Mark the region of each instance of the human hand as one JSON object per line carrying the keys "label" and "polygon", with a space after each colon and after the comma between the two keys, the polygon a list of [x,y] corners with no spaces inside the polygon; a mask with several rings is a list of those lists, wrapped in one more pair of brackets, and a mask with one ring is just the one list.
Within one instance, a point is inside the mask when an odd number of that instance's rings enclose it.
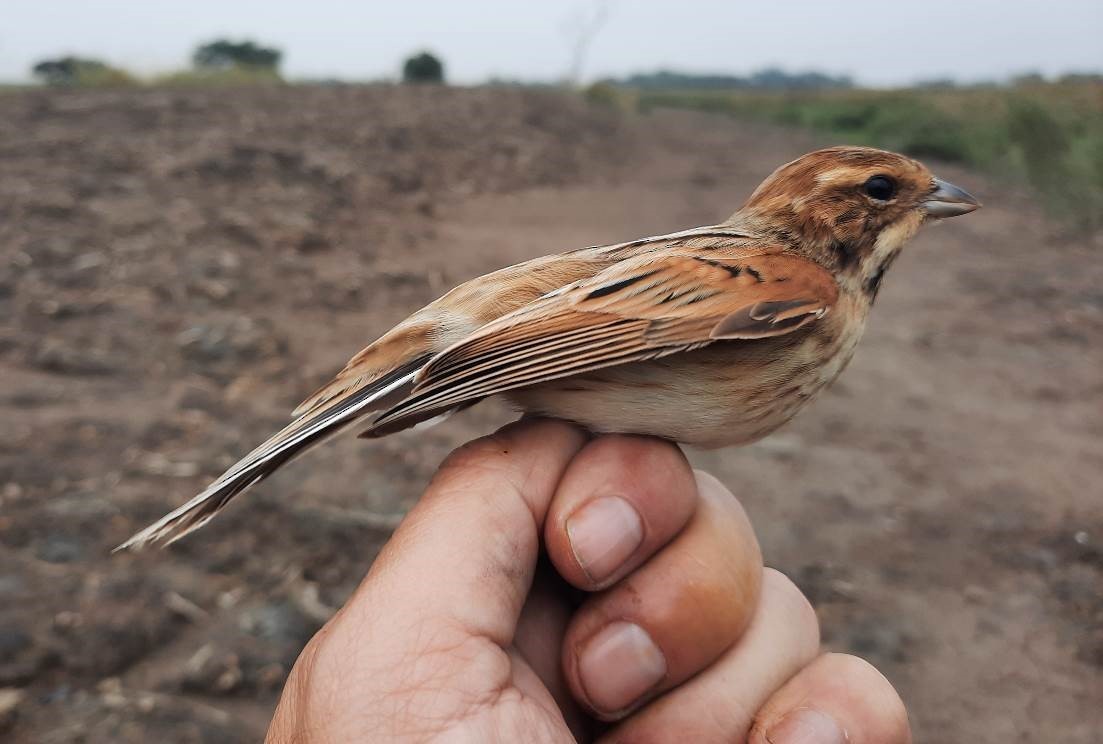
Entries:
{"label": "human hand", "polygon": [[534,419],[513,425],[453,452],[383,550],[357,591],[305,648],[289,677],[268,734],[268,742],[425,741],[519,742],[628,741],[751,742],[755,744],[896,744],[910,741],[906,712],[897,694],[880,673],[856,657],[820,653],[816,615],[799,590],[779,572],[763,568],[754,532],[739,502],[712,477],[692,470],[675,445],[630,435],[593,438],[565,423]]}

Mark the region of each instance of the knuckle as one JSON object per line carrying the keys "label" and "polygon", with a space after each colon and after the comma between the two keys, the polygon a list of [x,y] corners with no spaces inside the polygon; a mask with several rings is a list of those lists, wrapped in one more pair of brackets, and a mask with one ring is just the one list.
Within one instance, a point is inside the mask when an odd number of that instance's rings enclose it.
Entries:
{"label": "knuckle", "polygon": [[764,593],[769,592],[778,604],[783,615],[795,626],[804,645],[802,648],[810,660],[818,652],[820,641],[820,629],[818,617],[813,606],[796,584],[785,574],[775,569],[766,567],[763,574]]}
{"label": "knuckle", "polygon": [[426,496],[430,497],[438,493],[452,493],[486,486],[486,480],[501,480],[508,484],[513,484],[516,480],[517,463],[515,459],[510,457],[510,447],[495,434],[466,443],[450,453],[441,463],[433,479],[432,487],[427,490]]}
{"label": "knuckle", "polygon": [[717,477],[706,471],[699,469],[694,469],[693,473],[697,482],[699,492],[702,498],[710,500],[722,506],[731,507],[733,503],[738,506],[738,500]]}
{"label": "knuckle", "polygon": [[843,680],[849,689],[861,691],[861,696],[879,720],[878,728],[883,730],[883,736],[877,740],[905,742],[909,740],[910,724],[905,704],[891,683],[877,668],[861,657],[840,653],[827,653],[821,662],[827,669],[830,677],[837,680]]}
{"label": "knuckle", "polygon": [[864,687],[870,687],[883,684],[888,684],[882,674],[870,663],[860,657],[848,654],[831,652],[825,655],[824,663],[829,664],[833,673],[845,678],[862,682]]}
{"label": "knuckle", "polygon": [[694,523],[708,525],[704,531],[721,546],[730,571],[742,581],[752,577],[756,585],[761,583],[763,560],[760,546],[752,524],[741,504],[713,476],[695,470],[700,498]]}
{"label": "knuckle", "polygon": [[543,445],[541,449],[554,451],[565,446],[565,442],[582,439],[582,430],[568,423],[551,420],[535,419],[517,422],[506,426],[494,433],[466,443],[449,454],[438,468],[438,483],[443,482],[451,486],[462,486],[472,480],[482,477],[503,478],[512,483],[523,477],[526,458],[517,456],[519,451],[529,452],[536,441]]}
{"label": "knuckle", "polygon": [[313,635],[304,647],[294,665],[294,673],[300,678],[308,679],[318,673],[319,667],[324,667],[328,658],[327,650],[333,646],[333,630],[339,619],[339,615],[332,618]]}
{"label": "knuckle", "polygon": [[754,531],[749,518],[741,502],[721,481],[711,474],[703,470],[695,469],[693,473],[697,486],[699,498],[706,508],[715,510],[721,518],[735,525],[738,530],[746,533],[749,538],[754,540]]}
{"label": "knuckle", "polygon": [[455,449],[445,458],[440,467],[440,471],[459,471],[468,469],[476,465],[483,466],[488,461],[499,457],[508,450],[506,443],[500,440],[499,435],[494,434],[468,442]]}
{"label": "knuckle", "polygon": [[747,532],[753,537],[753,528],[747,515],[740,501],[725,487],[721,481],[711,474],[695,468],[693,475],[697,488],[698,496],[702,505],[702,511],[710,511],[719,519],[727,523],[734,524],[738,530]]}

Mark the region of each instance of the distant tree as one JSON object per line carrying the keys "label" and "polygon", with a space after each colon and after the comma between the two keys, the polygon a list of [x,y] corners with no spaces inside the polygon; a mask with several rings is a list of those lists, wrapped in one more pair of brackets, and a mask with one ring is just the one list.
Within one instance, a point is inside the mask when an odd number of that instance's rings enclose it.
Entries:
{"label": "distant tree", "polygon": [[64,57],[64,58],[45,60],[39,62],[32,67],[33,75],[49,85],[69,85],[75,82],[78,65],[82,62],[74,57]]}
{"label": "distant tree", "polygon": [[444,66],[441,60],[429,52],[422,52],[405,60],[403,67],[403,81],[407,83],[444,83]]}
{"label": "distant tree", "polygon": [[32,66],[32,74],[46,84],[54,86],[99,86],[132,84],[134,81],[129,74],[122,70],[113,67],[99,60],[69,56],[43,60]]}
{"label": "distant tree", "polygon": [[749,81],[751,87],[772,90],[807,90],[849,88],[854,86],[852,80],[847,76],[833,76],[818,72],[789,73],[777,68],[769,68],[755,73],[750,76]]}
{"label": "distant tree", "polygon": [[236,67],[268,70],[275,71],[279,66],[283,53],[278,49],[260,46],[252,41],[235,42],[227,39],[218,39],[198,47],[193,54],[192,60],[195,67],[201,69],[225,70]]}

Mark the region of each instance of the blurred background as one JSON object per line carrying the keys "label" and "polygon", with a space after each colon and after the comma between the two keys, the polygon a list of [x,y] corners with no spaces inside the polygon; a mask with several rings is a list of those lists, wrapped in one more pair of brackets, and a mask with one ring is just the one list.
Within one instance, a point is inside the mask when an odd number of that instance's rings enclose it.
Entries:
{"label": "blurred background", "polygon": [[705,2],[410,2],[55,2],[7,6],[0,21],[0,740],[18,742],[234,742],[260,739],[287,672],[304,643],[346,597],[447,450],[509,419],[510,412],[487,403],[432,431],[372,442],[338,441],[285,469],[200,533],[161,553],[110,555],[113,545],[188,496],[283,423],[292,407],[377,334],[461,280],[540,254],[710,223],[728,216],[774,167],[820,145],[858,142],[907,152],[982,198],[983,211],[923,232],[892,271],[855,360],[833,389],[783,431],[749,448],[690,456],[729,483],[739,482],[769,563],[790,574],[817,605],[826,646],[863,655],[887,674],[909,705],[918,742],[1103,742],[1103,109],[1103,5],[1097,2]]}

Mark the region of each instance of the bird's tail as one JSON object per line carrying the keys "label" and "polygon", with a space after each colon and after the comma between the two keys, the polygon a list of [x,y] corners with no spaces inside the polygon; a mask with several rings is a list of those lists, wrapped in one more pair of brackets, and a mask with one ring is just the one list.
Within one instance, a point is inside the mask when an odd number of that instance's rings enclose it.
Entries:
{"label": "bird's tail", "polygon": [[168,545],[204,525],[219,512],[236,496],[260,481],[303,452],[336,434],[368,412],[378,409],[397,394],[403,394],[411,385],[416,371],[402,370],[400,375],[386,377],[354,393],[301,416],[231,467],[203,491],[182,505],[122,543],[114,550],[139,549],[151,544]]}

